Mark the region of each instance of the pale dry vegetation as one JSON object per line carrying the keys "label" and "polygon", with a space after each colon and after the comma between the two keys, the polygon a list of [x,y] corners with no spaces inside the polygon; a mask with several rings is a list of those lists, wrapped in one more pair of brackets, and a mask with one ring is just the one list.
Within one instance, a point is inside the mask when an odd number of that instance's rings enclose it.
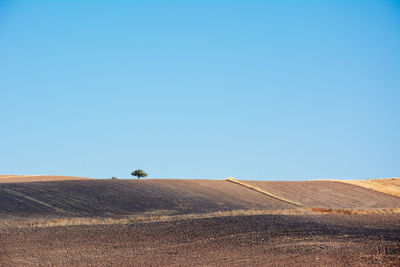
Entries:
{"label": "pale dry vegetation", "polygon": [[19,220],[4,220],[0,221],[0,228],[14,227],[18,228],[33,227],[47,227],[66,226],[89,225],[137,224],[142,223],[165,222],[188,220],[226,217],[247,216],[270,215],[311,215],[326,214],[349,215],[368,215],[391,214],[396,214],[400,213],[400,208],[386,209],[334,209],[318,207],[309,207],[305,208],[288,209],[276,210],[242,210],[222,211],[198,214],[162,215],[142,215],[128,216],[124,218],[79,218],[75,217],[71,218],[41,219]]}
{"label": "pale dry vegetation", "polygon": [[314,213],[331,214],[339,214],[356,215],[360,215],[381,214],[395,214],[400,213],[400,208],[396,208],[370,209],[333,209],[331,208],[313,207],[306,208]]}
{"label": "pale dry vegetation", "polygon": [[79,218],[75,217],[71,218],[43,219],[19,220],[4,220],[0,221],[0,227],[15,227],[19,228],[30,227],[47,227],[60,226],[83,225],[98,225],[121,224],[131,224],[144,223],[161,222],[196,219],[215,218],[223,217],[244,216],[267,215],[300,215],[311,214],[309,210],[300,208],[298,209],[266,210],[242,210],[222,211],[206,213],[200,213],[173,215],[142,215],[128,216],[124,218]]}

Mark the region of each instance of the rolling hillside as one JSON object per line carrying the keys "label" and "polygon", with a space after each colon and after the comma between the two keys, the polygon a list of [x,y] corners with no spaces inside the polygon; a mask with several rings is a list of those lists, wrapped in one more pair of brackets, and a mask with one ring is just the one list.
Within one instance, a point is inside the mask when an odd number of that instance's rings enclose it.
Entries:
{"label": "rolling hillside", "polygon": [[[397,266],[400,261],[399,218],[400,198],[354,185],[337,182],[321,181],[299,182],[276,182],[244,181],[239,184],[234,181],[195,180],[103,180],[43,176],[39,177],[12,177],[19,182],[0,182],[0,266],[38,266],[43,265],[62,266],[137,265],[165,266],[169,265],[186,266],[243,266],[275,265],[294,266],[375,266],[379,265]],[[336,213],[326,214],[315,212],[307,207],[328,207],[358,209],[397,208],[395,212],[357,214]]]}
{"label": "rolling hillside", "polygon": [[224,181],[204,180],[72,180],[68,181],[55,181],[15,183],[0,183],[0,218],[25,217],[98,217],[110,217],[134,214],[179,214],[198,213],[245,209],[287,209],[294,208],[294,206],[260,194],[256,192]]}
{"label": "rolling hillside", "polygon": [[305,206],[312,207],[337,208],[353,208],[360,209],[383,208],[396,208],[400,207],[400,198],[380,192],[354,185],[340,182],[326,181],[287,181],[283,182],[279,181],[243,181],[247,184],[254,186],[271,193],[295,202],[299,202]]}
{"label": "rolling hillside", "polygon": [[[171,179],[157,180],[101,180],[73,177],[44,176],[40,177],[0,177],[0,218],[4,219],[23,218],[54,218],[77,217],[118,217],[132,215],[171,215],[209,213],[223,211],[248,210],[287,210],[305,207],[316,207],[346,209],[387,209],[400,207],[400,198],[354,185],[327,181],[287,182],[245,181],[245,183],[254,186],[271,193],[272,197],[240,185],[223,180],[175,180]],[[302,205],[289,204],[291,200]],[[278,198],[290,200],[284,202]]]}
{"label": "rolling hillside", "polygon": [[366,188],[371,189],[375,191],[381,192],[395,196],[400,197],[400,178],[388,178],[386,179],[380,179],[358,180],[340,180],[340,182],[351,184]]}

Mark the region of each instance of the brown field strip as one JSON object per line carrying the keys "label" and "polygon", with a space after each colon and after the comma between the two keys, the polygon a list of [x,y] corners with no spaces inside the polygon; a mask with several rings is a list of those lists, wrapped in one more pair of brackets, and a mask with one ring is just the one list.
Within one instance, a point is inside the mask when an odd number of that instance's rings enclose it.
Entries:
{"label": "brown field strip", "polygon": [[256,186],[253,186],[248,184],[244,182],[231,177],[228,177],[226,180],[233,183],[238,184],[255,191],[259,192],[263,194],[271,197],[282,201],[287,203],[292,204],[299,207],[304,207],[304,205],[300,203],[284,198],[266,191]]}
{"label": "brown field strip", "polygon": [[398,197],[400,197],[400,178],[388,178],[386,179],[380,179],[358,180],[331,180],[333,181],[345,183],[354,185],[380,192]]}
{"label": "brown field strip", "polygon": [[0,175],[0,183],[20,183],[33,182],[54,181],[58,181],[77,180],[94,180],[91,178],[81,177],[69,176],[65,176],[45,175]]}
{"label": "brown field strip", "polygon": [[324,215],[298,215],[294,216],[276,215],[236,216],[149,223],[89,225],[74,225],[62,227],[46,227],[4,228],[0,229],[0,266],[7,266],[170,266],[343,266],[398,266],[400,261],[400,230],[399,226],[400,214],[384,215]]}
{"label": "brown field strip", "polygon": [[225,181],[210,180],[109,180],[94,179],[90,180],[51,181],[28,183],[0,183],[0,219],[15,218],[48,218],[91,217],[122,217],[134,214],[149,213],[161,215],[170,215],[214,212],[236,210],[282,210],[296,208],[296,206],[259,193]]}
{"label": "brown field strip", "polygon": [[312,211],[314,213],[337,214],[355,214],[359,215],[368,214],[385,214],[400,213],[400,208],[391,208],[359,209],[355,208],[351,209],[341,208],[328,208],[316,206],[306,206],[298,202],[287,199],[267,191],[258,187],[236,179],[229,176],[226,180],[230,182],[235,183],[263,194],[270,196],[277,199],[297,206],[302,208],[306,210]]}
{"label": "brown field strip", "polygon": [[282,199],[288,200],[295,203],[299,203],[306,207],[320,207],[334,209],[375,209],[396,208],[400,207],[400,198],[392,195],[387,194],[351,184],[333,181],[325,181],[240,181],[251,187],[256,188],[271,195],[277,196]]}
{"label": "brown field strip", "polygon": [[345,183],[321,181],[295,182],[241,181],[229,177],[227,181],[215,180],[106,180],[87,180],[51,181],[16,183],[0,183],[0,227],[33,226],[52,226],[106,224],[122,224],[222,217],[258,215],[345,214],[363,215],[368,214],[392,214],[400,212],[400,198]]}

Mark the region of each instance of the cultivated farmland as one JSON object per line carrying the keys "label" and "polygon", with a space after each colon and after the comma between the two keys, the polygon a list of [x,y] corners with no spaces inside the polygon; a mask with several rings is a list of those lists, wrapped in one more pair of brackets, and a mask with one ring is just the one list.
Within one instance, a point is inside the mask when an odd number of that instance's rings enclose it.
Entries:
{"label": "cultivated farmland", "polygon": [[380,179],[358,180],[340,180],[339,182],[347,183],[374,190],[375,191],[381,192],[395,196],[400,197],[400,178],[391,178],[387,179]]}
{"label": "cultivated farmland", "polygon": [[[249,266],[292,266],[395,265],[400,264],[400,198],[354,185],[329,181],[285,182],[245,181],[241,184],[220,180],[104,180],[57,177],[53,180],[49,176],[37,177],[24,177],[3,178],[0,188],[0,266],[36,266],[40,265],[73,266],[123,265],[182,266]],[[334,214],[335,209],[353,211],[353,214]]]}
{"label": "cultivated farmland", "polygon": [[3,183],[0,187],[0,217],[9,218],[49,217],[53,218],[64,217],[119,217],[129,215],[146,213],[155,215],[164,214],[180,214],[203,213],[221,211],[250,209],[263,210],[275,210],[295,208],[294,206],[260,194],[256,192],[224,181],[204,180],[76,180],[72,181],[65,181],[21,183]]}
{"label": "cultivated farmland", "polygon": [[306,206],[311,207],[336,208],[350,208],[361,209],[384,208],[395,208],[400,207],[400,198],[390,195],[354,185],[340,182],[326,181],[297,181],[293,182],[259,181],[244,181],[248,184],[293,201],[298,202]]}

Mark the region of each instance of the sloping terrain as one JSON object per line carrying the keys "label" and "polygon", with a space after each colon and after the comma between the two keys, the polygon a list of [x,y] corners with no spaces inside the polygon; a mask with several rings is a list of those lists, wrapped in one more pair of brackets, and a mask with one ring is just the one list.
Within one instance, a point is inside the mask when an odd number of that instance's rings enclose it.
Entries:
{"label": "sloping terrain", "polygon": [[360,209],[383,208],[396,208],[400,207],[400,198],[390,195],[361,187],[354,185],[330,181],[299,181],[293,182],[283,181],[242,181],[245,183],[259,188],[270,193],[292,201],[303,204],[304,206],[313,207],[336,208],[353,208]]}
{"label": "sloping terrain", "polygon": [[158,180],[100,180],[75,177],[63,177],[55,176],[12,178],[3,176],[3,180],[21,179],[17,182],[6,182],[0,183],[0,218],[51,218],[74,217],[113,217],[133,215],[170,215],[239,210],[280,210],[301,208],[297,203],[309,207],[316,207],[340,209],[384,209],[400,207],[400,198],[358,186],[339,182],[327,181],[288,182],[284,181],[275,182],[265,181],[243,181],[244,183],[270,193],[270,196],[231,182],[214,180],[174,180],[170,179]]}
{"label": "sloping terrain", "polygon": [[400,178],[389,178],[387,179],[380,179],[358,180],[338,180],[338,182],[346,183],[351,184],[370,189],[395,196],[400,197]]}
{"label": "sloping terrain", "polygon": [[[338,182],[319,181],[305,182],[274,182],[244,181],[239,184],[228,181],[206,180],[132,180],[60,179],[25,177],[23,181],[0,183],[0,266],[94,266],[105,265],[144,266],[353,266],[397,266],[400,262],[400,215],[399,211],[376,214],[329,214],[302,207],[317,207],[353,209],[400,208],[400,198],[354,185]],[[9,177],[2,180],[17,178]]]}
{"label": "sloping terrain", "polygon": [[296,208],[294,206],[251,190],[225,181],[207,180],[75,180],[71,181],[34,182],[26,183],[0,183],[0,218],[53,217],[111,217],[143,213],[152,214],[184,214],[245,209],[285,209]]}

